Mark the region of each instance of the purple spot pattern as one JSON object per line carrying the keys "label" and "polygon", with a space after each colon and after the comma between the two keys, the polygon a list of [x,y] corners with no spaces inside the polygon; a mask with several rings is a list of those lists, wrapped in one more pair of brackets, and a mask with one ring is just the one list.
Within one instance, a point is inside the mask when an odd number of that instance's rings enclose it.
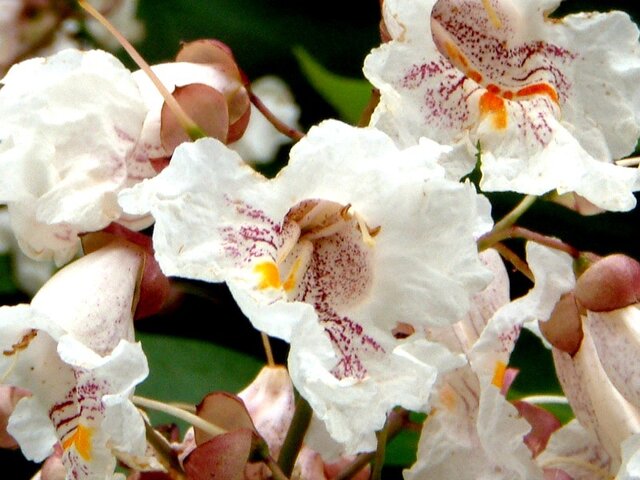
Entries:
{"label": "purple spot pattern", "polygon": [[232,259],[236,267],[249,266],[255,259],[267,257],[275,260],[277,251],[281,247],[284,240],[284,232],[281,224],[268,217],[265,212],[244,202],[227,196],[226,200],[229,207],[235,210],[236,215],[246,220],[238,225],[224,225],[219,227],[222,239],[222,246],[227,257]]}
{"label": "purple spot pattern", "polygon": [[[332,371],[337,378],[354,377],[360,379],[366,377],[367,371],[363,358],[373,352],[384,353],[383,349],[377,341],[365,333],[363,326],[339,312],[361,301],[368,292],[371,282],[370,256],[362,242],[362,237],[355,223],[335,234],[312,241],[313,251],[311,262],[301,278],[294,301],[302,301],[313,305],[323,326],[339,357],[339,361]],[[276,222],[261,210],[241,201],[227,197],[227,204],[237,215],[246,220],[239,225],[220,226],[225,254],[232,259],[237,267],[249,267],[257,259],[268,257],[275,261],[280,248],[295,235],[296,241],[300,231],[294,221]],[[292,208],[287,216],[301,210],[306,210],[307,200]]]}
{"label": "purple spot pattern", "polygon": [[363,243],[361,233],[354,227],[349,226],[336,234],[313,241],[313,252],[311,262],[304,277],[296,300],[304,301],[313,305],[323,326],[339,357],[338,362],[331,373],[338,378],[351,377],[361,379],[367,375],[366,357],[384,353],[382,346],[372,337],[366,333],[362,325],[340,312],[353,305],[360,303],[367,294],[370,287],[373,273],[371,267],[371,254]]}
{"label": "purple spot pattern", "polygon": [[[484,77],[480,85],[460,71],[443,55],[429,62],[411,65],[397,84],[403,90],[422,90],[422,103],[420,108],[425,124],[438,130],[444,135],[456,136],[456,132],[472,129],[478,120],[478,107],[476,103],[487,85],[492,84],[502,89],[514,92],[535,84],[548,83],[556,89],[560,106],[569,99],[572,84],[563,72],[569,64],[578,59],[578,55],[562,47],[540,40],[526,42],[510,47],[514,32],[506,16],[501,14],[502,28],[498,30],[490,24],[488,16],[478,0],[456,1],[457,8],[451,6],[449,1],[441,0],[434,6],[433,17],[448,33],[471,64],[469,68],[478,72]],[[549,116],[560,116],[559,107],[548,96],[541,94],[516,100],[505,100],[509,120],[515,123],[519,142],[532,153],[549,144],[553,136],[553,130],[548,121]]]}

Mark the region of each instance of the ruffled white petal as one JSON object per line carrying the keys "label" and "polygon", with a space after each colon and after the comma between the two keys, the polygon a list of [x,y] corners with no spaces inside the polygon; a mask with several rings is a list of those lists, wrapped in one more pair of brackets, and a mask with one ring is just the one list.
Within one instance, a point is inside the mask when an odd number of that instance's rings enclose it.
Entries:
{"label": "ruffled white petal", "polygon": [[400,145],[412,145],[424,136],[455,147],[467,163],[447,161],[446,166],[461,176],[473,169],[477,145],[482,151],[482,188],[487,191],[509,190],[538,195],[554,190],[578,193],[599,207],[610,210],[628,210],[634,207],[635,199],[631,193],[638,176],[637,170],[613,166],[611,161],[633,152],[640,130],[640,98],[634,86],[640,78],[640,48],[637,28],[623,12],[572,15],[550,22],[545,16],[557,6],[557,2],[524,1],[490,2],[489,11],[480,0],[390,0],[383,3],[383,17],[392,40],[371,52],[365,61],[364,73],[381,92],[381,100],[372,117],[372,123],[392,135]]}
{"label": "ruffled white petal", "polygon": [[128,182],[128,163],[138,138],[145,113],[138,89],[130,74],[115,57],[101,51],[82,52],[75,50],[66,50],[48,58],[37,58],[15,65],[2,81],[4,87],[0,91],[0,159],[0,202],[8,203],[13,226],[21,246],[29,256],[40,259],[53,258],[60,264],[69,260],[77,251],[79,244],[78,233],[98,230],[119,218],[121,211],[117,203],[116,193]]}

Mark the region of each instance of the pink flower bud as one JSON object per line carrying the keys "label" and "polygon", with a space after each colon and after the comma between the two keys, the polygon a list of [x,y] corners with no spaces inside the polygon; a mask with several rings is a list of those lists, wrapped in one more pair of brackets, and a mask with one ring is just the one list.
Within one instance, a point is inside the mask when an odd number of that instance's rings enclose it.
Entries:
{"label": "pink flower bud", "polygon": [[565,352],[573,356],[579,349],[583,339],[582,322],[580,313],[573,293],[569,292],[561,297],[548,320],[539,322],[540,329],[545,338],[556,348]]}
{"label": "pink flower bud", "polygon": [[615,254],[603,258],[587,269],[583,275],[579,277],[575,290],[576,299],[585,309],[596,312],[612,311],[640,302],[640,263],[624,254]]}

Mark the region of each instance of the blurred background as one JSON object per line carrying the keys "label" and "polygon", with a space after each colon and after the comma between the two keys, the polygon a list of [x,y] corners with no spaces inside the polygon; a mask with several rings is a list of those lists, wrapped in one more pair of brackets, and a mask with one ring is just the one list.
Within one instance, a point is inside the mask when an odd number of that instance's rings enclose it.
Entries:
{"label": "blurred background", "polygon": [[[169,61],[176,55],[180,42],[204,38],[216,38],[231,46],[239,65],[252,81],[266,75],[277,75],[288,84],[301,111],[300,124],[303,131],[327,117],[351,120],[367,103],[370,90],[362,75],[362,63],[369,50],[379,44],[379,0],[330,0],[302,2],[289,0],[140,0],[138,16],[145,28],[145,36],[134,44],[150,64]],[[247,385],[266,361],[260,336],[238,310],[225,286],[175,279],[172,301],[161,314],[138,323],[139,336],[150,361],[151,376],[136,392],[161,400],[197,403],[206,393],[216,390],[238,391]],[[583,217],[555,204],[539,202],[520,220],[522,225],[545,234],[556,235],[578,248],[599,253],[624,252],[640,260],[640,243],[637,237],[640,209],[624,214],[603,214],[593,217]],[[514,395],[559,391],[548,353],[536,338],[525,333],[519,342],[511,363],[522,370],[514,386]],[[394,439],[388,454],[388,465],[384,478],[401,478],[401,468],[412,463],[417,434]],[[0,260],[0,301],[9,305],[29,301],[29,294],[13,281],[13,257],[6,253]],[[627,11],[635,20],[640,19],[640,6],[637,2],[569,0],[562,3],[557,15],[580,11],[621,9]],[[4,472],[9,465],[21,473],[11,479],[29,479],[38,466],[25,461],[18,452],[0,451],[0,467]],[[520,196],[511,194],[490,194],[495,218],[499,218],[518,202]],[[518,274],[512,274],[513,296],[525,294],[531,285]],[[273,174],[286,160],[287,146],[280,150],[274,163],[260,168],[267,174]],[[287,346],[274,340],[275,360],[286,363]],[[117,53],[126,65],[135,70],[133,63],[121,50]],[[171,421],[161,416],[153,418],[159,422]],[[566,419],[570,412],[558,412]]]}

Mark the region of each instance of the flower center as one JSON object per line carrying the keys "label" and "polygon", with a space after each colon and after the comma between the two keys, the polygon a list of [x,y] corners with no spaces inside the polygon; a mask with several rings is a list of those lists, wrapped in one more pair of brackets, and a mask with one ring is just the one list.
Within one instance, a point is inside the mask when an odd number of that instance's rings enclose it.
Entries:
{"label": "flower center", "polygon": [[371,283],[371,257],[375,243],[374,238],[381,228],[370,228],[364,219],[348,205],[322,200],[311,199],[302,201],[290,209],[284,219],[280,244],[273,262],[262,262],[254,267],[254,271],[259,274],[259,288],[282,288],[290,300],[304,301],[316,305],[320,303],[333,307],[351,304],[363,295],[368,289]]}
{"label": "flower center", "polygon": [[431,15],[431,27],[433,40],[440,53],[475,86],[485,90],[479,94],[479,110],[482,117],[490,116],[496,129],[507,128],[507,106],[509,101],[520,101],[542,98],[550,102],[550,107],[559,112],[560,96],[555,84],[564,77],[552,64],[551,60],[564,54],[559,47],[540,41],[523,42],[520,38],[527,29],[524,21],[515,8],[509,8],[510,2],[503,1],[497,4],[492,0],[438,0],[434,6]]}

